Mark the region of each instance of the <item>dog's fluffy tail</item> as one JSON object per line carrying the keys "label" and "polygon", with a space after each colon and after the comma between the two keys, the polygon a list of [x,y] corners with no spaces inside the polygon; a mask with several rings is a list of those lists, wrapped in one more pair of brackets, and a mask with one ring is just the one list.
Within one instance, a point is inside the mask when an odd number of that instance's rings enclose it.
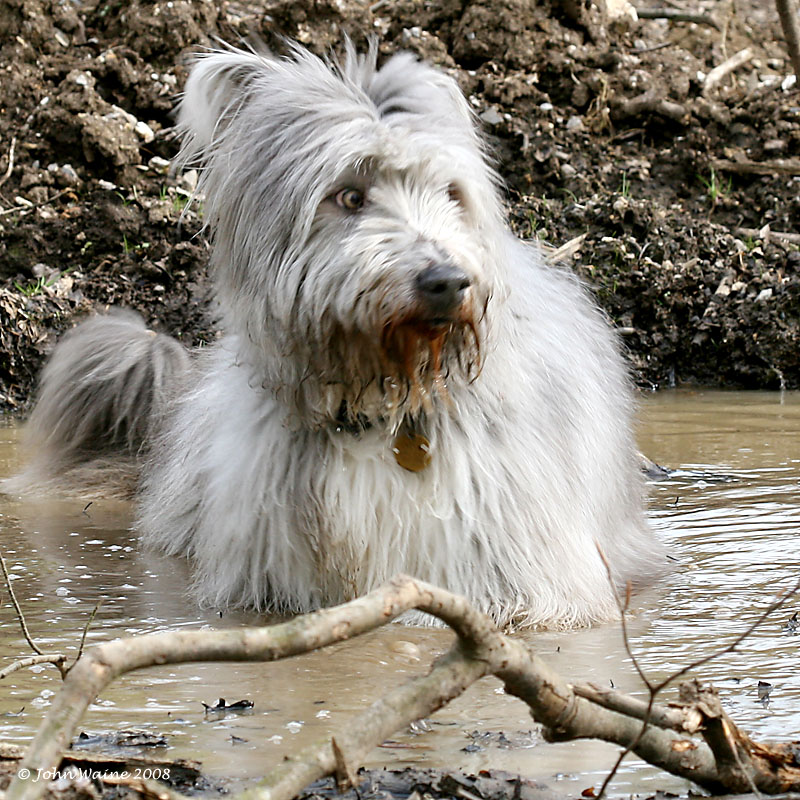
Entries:
{"label": "dog's fluffy tail", "polygon": [[80,491],[84,488],[90,493],[100,484],[112,484],[103,488],[127,492],[135,480],[136,466],[183,377],[189,370],[189,355],[182,345],[170,337],[148,330],[143,320],[133,312],[114,311],[105,315],[98,315],[79,325],[58,343],[42,373],[38,395],[26,432],[33,458],[24,472],[4,485],[5,491],[27,491],[53,482]]}

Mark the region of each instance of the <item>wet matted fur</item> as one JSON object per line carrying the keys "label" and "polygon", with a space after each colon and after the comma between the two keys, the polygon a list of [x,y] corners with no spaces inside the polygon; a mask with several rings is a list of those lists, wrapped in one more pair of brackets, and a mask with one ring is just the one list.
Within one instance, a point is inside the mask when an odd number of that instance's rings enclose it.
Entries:
{"label": "wet matted fur", "polygon": [[[149,333],[133,315],[97,317],[70,334],[47,366],[31,427],[40,452],[15,487],[40,483],[91,463],[99,446],[105,469],[111,447],[141,468],[137,524],[147,545],[193,560],[196,594],[205,604],[299,612],[352,599],[402,571],[465,595],[503,624],[569,627],[609,619],[617,610],[597,545],[603,549],[618,584],[648,582],[663,570],[664,553],[643,519],[643,485],[631,431],[632,396],[613,332],[577,280],[565,271],[544,264],[535,248],[516,239],[507,229],[493,173],[468,105],[452,78],[401,53],[377,69],[375,52],[329,64],[298,47],[282,58],[234,50],[202,54],[195,61],[180,108],[181,162],[199,166],[224,338],[190,360],[172,341]],[[425,452],[416,472],[400,466],[395,451],[415,436]]]}

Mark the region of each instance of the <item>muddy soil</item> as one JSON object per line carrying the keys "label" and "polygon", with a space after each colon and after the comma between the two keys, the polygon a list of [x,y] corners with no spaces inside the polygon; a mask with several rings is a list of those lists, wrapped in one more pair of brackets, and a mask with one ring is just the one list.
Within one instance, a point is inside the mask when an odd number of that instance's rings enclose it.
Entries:
{"label": "muddy soil", "polygon": [[[357,43],[378,35],[382,57],[400,49],[412,50],[455,75],[486,129],[507,187],[508,213],[517,233],[556,247],[583,235],[565,260],[584,277],[624,338],[637,382],[648,388],[688,382],[754,388],[800,387],[798,324],[800,305],[800,103],[773,4],[746,0],[674,0],[668,8],[693,12],[698,21],[634,20],[630,6],[617,0],[618,16],[588,0],[361,0],[168,1],[0,0],[0,407],[24,408],[43,358],[58,334],[91,310],[111,304],[134,306],[155,326],[195,346],[216,336],[207,287],[207,245],[202,233],[202,204],[186,207],[197,175],[172,175],[168,163],[175,153],[171,111],[186,75],[186,53],[217,38],[235,42],[254,38],[278,48],[286,35],[323,54],[349,34]],[[743,65],[714,85],[712,70],[746,47],[750,52]]]}

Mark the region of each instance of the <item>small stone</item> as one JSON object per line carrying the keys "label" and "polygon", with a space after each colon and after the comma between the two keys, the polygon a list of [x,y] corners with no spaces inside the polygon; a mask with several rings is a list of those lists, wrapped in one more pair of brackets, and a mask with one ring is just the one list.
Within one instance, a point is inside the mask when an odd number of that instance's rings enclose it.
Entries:
{"label": "small stone", "polygon": [[28,196],[31,201],[36,204],[42,204],[47,201],[49,194],[47,187],[43,186],[33,186],[28,191]]}
{"label": "small stone", "polygon": [[772,139],[765,142],[763,146],[765,153],[776,154],[784,152],[787,147],[786,141],[779,139]]}
{"label": "small stone", "polygon": [[766,288],[761,290],[757,296],[756,299],[757,302],[764,302],[772,298],[773,292],[773,288]]}
{"label": "small stone", "polygon": [[623,196],[618,196],[614,201],[612,205],[613,210],[620,214],[624,213],[628,209],[630,204],[627,198]]}
{"label": "small stone", "polygon": [[165,174],[169,171],[170,163],[168,160],[154,155],[148,162],[148,165],[150,169],[161,174]]}
{"label": "small stone", "polygon": [[638,21],[638,15],[634,6],[626,0],[606,0],[606,12],[609,22],[618,25],[625,27]]}
{"label": "small stone", "polygon": [[155,137],[155,134],[150,126],[143,121],[140,120],[135,123],[134,130],[136,133],[145,143],[149,143],[153,141]]}
{"label": "small stone", "polygon": [[503,117],[493,106],[480,114],[480,119],[487,124],[493,126],[503,122]]}
{"label": "small stone", "polygon": [[567,122],[566,127],[567,131],[576,132],[582,130],[584,127],[583,121],[581,117],[576,115],[577,116],[571,116]]}
{"label": "small stone", "polygon": [[[57,184],[63,187],[76,187],[84,183],[70,163],[60,165],[48,165],[48,171],[54,174]],[[55,170],[51,168],[55,166]]]}
{"label": "small stone", "polygon": [[199,175],[197,169],[190,169],[183,173],[178,180],[178,186],[190,192],[194,192],[197,186]]}

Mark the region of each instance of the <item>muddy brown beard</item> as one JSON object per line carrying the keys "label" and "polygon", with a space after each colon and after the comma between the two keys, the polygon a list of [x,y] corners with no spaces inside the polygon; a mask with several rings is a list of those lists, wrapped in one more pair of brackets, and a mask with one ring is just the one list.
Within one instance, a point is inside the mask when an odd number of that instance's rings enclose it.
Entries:
{"label": "muddy brown beard", "polygon": [[294,352],[293,357],[301,356],[307,365],[303,378],[294,390],[295,401],[301,412],[308,399],[306,394],[316,384],[326,396],[327,416],[312,421],[314,425],[333,426],[336,430],[363,431],[377,424],[395,428],[405,419],[416,418],[432,413],[437,400],[449,407],[451,400],[448,387],[455,378],[461,383],[471,383],[480,375],[482,364],[480,321],[476,321],[467,305],[448,322],[432,321],[410,313],[391,320],[373,335],[358,329],[346,329],[337,323],[330,327],[323,348],[306,343],[302,354]]}
{"label": "muddy brown beard", "polygon": [[383,330],[381,340],[382,355],[390,374],[396,374],[409,385],[410,391],[420,391],[429,383],[441,396],[446,396],[445,365],[455,362],[470,381],[475,379],[480,372],[481,364],[480,341],[476,325],[470,315],[442,325],[422,320],[408,319],[390,322]]}

